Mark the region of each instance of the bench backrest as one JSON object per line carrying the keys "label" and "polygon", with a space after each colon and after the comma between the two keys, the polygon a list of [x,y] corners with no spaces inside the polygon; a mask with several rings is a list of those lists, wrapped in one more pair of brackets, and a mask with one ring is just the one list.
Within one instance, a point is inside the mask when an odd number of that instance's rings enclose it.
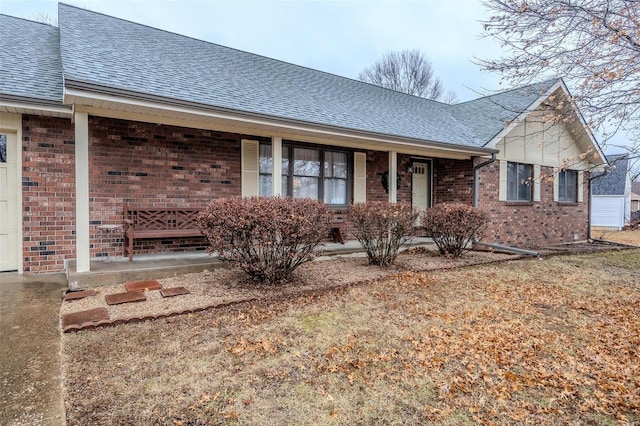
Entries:
{"label": "bench backrest", "polygon": [[124,206],[124,218],[133,221],[134,229],[141,230],[166,230],[189,229],[198,229],[196,221],[197,216],[203,210],[200,208],[187,208],[183,207],[167,208],[144,207],[136,206]]}

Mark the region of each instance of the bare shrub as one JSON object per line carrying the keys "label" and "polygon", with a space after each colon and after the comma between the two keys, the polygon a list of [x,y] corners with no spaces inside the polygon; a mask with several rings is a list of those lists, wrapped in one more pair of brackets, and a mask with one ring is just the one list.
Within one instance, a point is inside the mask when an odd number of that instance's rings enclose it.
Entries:
{"label": "bare shrub", "polygon": [[273,284],[285,281],[298,266],[315,258],[318,245],[327,238],[332,220],[332,212],[323,204],[317,200],[270,197],[241,198],[237,197],[216,200],[208,205],[198,219],[198,225],[210,244],[208,251],[217,254],[221,260],[237,265],[253,278],[264,283]]}
{"label": "bare shrub", "polygon": [[413,233],[413,224],[417,216],[409,205],[398,203],[377,202],[358,203],[349,208],[349,217],[355,227],[355,235],[357,239],[365,249],[367,253],[369,264],[384,266],[389,266],[395,261],[400,247],[410,239]]}
{"label": "bare shrub", "polygon": [[438,249],[440,254],[453,257],[459,257],[466,251],[471,249],[475,238],[480,239],[486,229],[488,222],[488,217],[485,212],[468,205],[460,203],[441,203],[421,213],[421,223],[427,235],[432,238]]}

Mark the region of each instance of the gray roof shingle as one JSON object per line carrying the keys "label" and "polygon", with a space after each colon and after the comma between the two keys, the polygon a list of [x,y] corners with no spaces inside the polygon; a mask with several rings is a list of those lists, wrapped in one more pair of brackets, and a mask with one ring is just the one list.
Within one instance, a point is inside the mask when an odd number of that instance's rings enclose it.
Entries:
{"label": "gray roof shingle", "polygon": [[63,91],[63,82],[59,48],[59,39],[58,28],[44,24],[0,14],[0,53],[2,57],[2,65],[0,69],[0,97],[31,98],[35,100],[62,103]]}
{"label": "gray roof shingle", "polygon": [[607,157],[607,162],[612,165],[610,171],[605,176],[595,179],[595,176],[600,176],[603,174],[594,174],[594,179],[591,186],[593,196],[594,195],[624,195],[628,176],[628,158],[624,155],[612,155]]}
{"label": "gray roof shingle", "polygon": [[484,142],[478,140],[461,124],[452,115],[448,105],[382,88],[358,81],[209,43],[93,12],[62,4],[58,7],[62,58],[65,79],[196,103],[212,107],[236,110],[305,122],[373,133],[470,146],[481,146]]}
{"label": "gray roof shingle", "polygon": [[186,102],[216,109],[223,109],[377,134],[481,148],[560,79],[552,80],[454,105],[450,105],[394,91],[358,81],[206,42],[68,5],[59,4],[58,28],[0,14],[0,54],[3,58],[3,67],[0,71],[0,95],[28,97],[61,103],[63,94],[63,75],[67,85],[77,83],[129,92],[135,95],[159,97],[170,102]]}
{"label": "gray roof shingle", "polygon": [[483,145],[490,141],[509,124],[551,88],[562,80],[557,78],[546,81],[510,90],[462,103],[451,105],[449,107],[455,119],[471,132],[479,143]]}

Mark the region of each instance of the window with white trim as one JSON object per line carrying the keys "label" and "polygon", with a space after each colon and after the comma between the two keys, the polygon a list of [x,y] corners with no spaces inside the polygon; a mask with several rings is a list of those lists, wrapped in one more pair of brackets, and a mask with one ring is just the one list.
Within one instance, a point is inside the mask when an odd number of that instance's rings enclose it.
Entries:
{"label": "window with white trim", "polygon": [[507,201],[520,202],[532,202],[532,186],[533,182],[532,165],[523,163],[507,162]]}
{"label": "window with white trim", "polygon": [[[289,143],[283,144],[282,155],[282,194],[294,198],[310,198],[320,200],[329,205],[336,206],[347,206],[349,203],[353,177],[350,169],[352,160],[350,152],[333,149]],[[260,196],[267,196],[272,195],[272,176],[273,170],[271,145],[260,143]]]}
{"label": "window with white trim", "polygon": [[564,170],[558,173],[558,202],[574,203],[578,201],[577,192],[578,194],[578,172],[575,170]]}

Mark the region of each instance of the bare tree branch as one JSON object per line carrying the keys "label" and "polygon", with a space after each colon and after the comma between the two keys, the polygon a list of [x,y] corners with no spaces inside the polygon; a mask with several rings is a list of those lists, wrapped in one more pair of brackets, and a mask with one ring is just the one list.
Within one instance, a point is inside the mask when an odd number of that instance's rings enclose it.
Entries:
{"label": "bare tree branch", "polygon": [[359,80],[397,91],[434,100],[438,100],[448,103],[453,103],[457,101],[457,97],[454,92],[445,90],[440,79],[435,76],[431,62],[417,49],[398,51],[387,52],[380,60],[363,70],[359,75]]}
{"label": "bare tree branch", "polygon": [[572,89],[572,99],[584,115],[591,129],[602,132],[609,130],[606,138],[613,136],[619,130],[625,130],[633,139],[634,145],[628,148],[630,152],[640,156],[640,3],[636,0],[484,0],[484,5],[492,11],[492,16],[484,23],[484,35],[498,40],[508,53],[499,59],[477,59],[478,63],[486,70],[499,72],[510,85],[527,84],[554,75],[561,75]]}

